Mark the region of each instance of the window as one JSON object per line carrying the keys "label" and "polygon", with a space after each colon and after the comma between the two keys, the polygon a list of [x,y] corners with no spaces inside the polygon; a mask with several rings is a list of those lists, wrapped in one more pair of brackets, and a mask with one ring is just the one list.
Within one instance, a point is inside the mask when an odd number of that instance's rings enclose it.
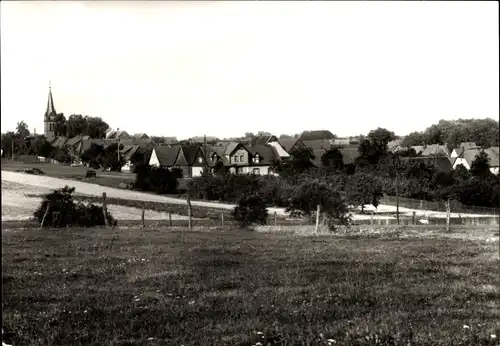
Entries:
{"label": "window", "polygon": [[236,156],[234,158],[234,162],[238,162],[238,158],[240,157]]}
{"label": "window", "polygon": [[254,161],[255,163],[259,163],[260,159],[259,155],[257,153],[254,158]]}
{"label": "window", "polygon": [[260,169],[258,168],[254,168],[253,170],[253,174],[260,174]]}
{"label": "window", "polygon": [[244,162],[244,156],[242,155],[240,155],[240,162]]}
{"label": "window", "polygon": [[203,162],[203,160],[201,156],[198,158],[198,162],[201,163]]}

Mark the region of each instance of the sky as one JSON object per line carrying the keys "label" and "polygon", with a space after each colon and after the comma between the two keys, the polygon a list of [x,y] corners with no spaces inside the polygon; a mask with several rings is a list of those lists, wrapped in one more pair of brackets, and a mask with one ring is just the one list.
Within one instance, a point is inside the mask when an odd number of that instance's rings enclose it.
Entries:
{"label": "sky", "polygon": [[357,2],[265,2],[261,1],[141,2],[1,1],[1,132],[15,129],[17,121],[25,120],[31,130],[41,133],[50,80],[56,112],[102,117],[113,129],[184,138],[203,135],[223,137],[240,136],[247,132],[267,131],[276,135],[300,133],[305,130],[326,129],[339,136],[365,134],[378,127],[385,127],[401,135],[422,130],[442,119],[499,118],[499,66],[498,1],[476,2]]}

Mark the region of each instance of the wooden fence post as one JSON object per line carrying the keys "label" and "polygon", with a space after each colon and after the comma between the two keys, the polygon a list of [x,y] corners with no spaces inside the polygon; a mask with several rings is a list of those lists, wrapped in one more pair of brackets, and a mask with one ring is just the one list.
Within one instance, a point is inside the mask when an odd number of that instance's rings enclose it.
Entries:
{"label": "wooden fence post", "polygon": [[190,195],[189,192],[187,197],[188,215],[188,229],[191,230],[192,228],[192,209],[191,204]]}
{"label": "wooden fence post", "polygon": [[141,217],[141,227],[144,228],[145,226],[145,207],[143,204],[142,208]]}
{"label": "wooden fence post", "polygon": [[371,211],[370,222],[371,225],[375,224],[374,223],[374,213],[375,212]]}
{"label": "wooden fence post", "polygon": [[169,225],[171,229],[173,226],[172,219],[172,215],[170,209],[168,212],[169,221]]}
{"label": "wooden fence post", "polygon": [[449,232],[450,230],[450,201],[448,198],[445,203],[446,203],[446,231]]}
{"label": "wooden fence post", "polygon": [[48,203],[47,206],[46,210],[43,216],[40,226],[40,231],[43,227],[45,222],[45,220],[49,212],[50,208],[50,203]]}
{"label": "wooden fence post", "polygon": [[320,214],[321,209],[320,205],[317,205],[316,220],[315,232],[318,233],[319,228]]}
{"label": "wooden fence post", "polygon": [[413,225],[416,225],[416,213],[414,210],[412,214]]}
{"label": "wooden fence post", "polygon": [[224,228],[224,214],[225,213],[221,212],[221,227]]}
{"label": "wooden fence post", "polygon": [[277,213],[275,210],[274,215],[274,226],[277,226]]}
{"label": "wooden fence post", "polygon": [[107,229],[108,225],[107,214],[106,197],[106,192],[103,192],[102,195],[103,200],[103,204],[102,206],[104,219],[105,223],[105,226]]}

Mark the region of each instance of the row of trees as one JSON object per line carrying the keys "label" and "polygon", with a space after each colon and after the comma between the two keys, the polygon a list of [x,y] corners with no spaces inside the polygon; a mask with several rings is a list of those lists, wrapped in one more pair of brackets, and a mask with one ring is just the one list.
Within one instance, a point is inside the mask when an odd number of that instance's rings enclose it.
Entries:
{"label": "row of trees", "polygon": [[424,131],[420,132],[412,132],[405,137],[402,143],[403,146],[415,146],[427,144],[448,144],[454,148],[458,147],[461,142],[475,142],[478,146],[485,147],[499,146],[499,121],[492,119],[460,119],[458,120],[441,120],[436,124],[429,127]]}
{"label": "row of trees", "polygon": [[73,114],[66,118],[62,112],[55,117],[55,136],[60,136],[73,137],[79,135],[86,135],[92,138],[105,138],[107,130],[109,129],[109,125],[99,117],[83,116],[79,114]]}

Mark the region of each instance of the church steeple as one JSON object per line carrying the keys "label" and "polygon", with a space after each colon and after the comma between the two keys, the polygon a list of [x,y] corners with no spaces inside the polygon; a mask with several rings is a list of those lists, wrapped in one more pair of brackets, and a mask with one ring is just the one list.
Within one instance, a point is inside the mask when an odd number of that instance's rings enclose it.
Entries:
{"label": "church steeple", "polygon": [[46,122],[47,121],[53,121],[55,118],[57,114],[54,105],[53,98],[51,90],[51,84],[49,80],[49,91],[47,107],[44,118]]}
{"label": "church steeple", "polygon": [[56,127],[55,120],[57,114],[54,105],[53,98],[51,90],[51,84],[49,80],[49,91],[47,107],[44,117],[44,134],[48,141],[51,142],[55,139],[56,132],[55,134]]}

